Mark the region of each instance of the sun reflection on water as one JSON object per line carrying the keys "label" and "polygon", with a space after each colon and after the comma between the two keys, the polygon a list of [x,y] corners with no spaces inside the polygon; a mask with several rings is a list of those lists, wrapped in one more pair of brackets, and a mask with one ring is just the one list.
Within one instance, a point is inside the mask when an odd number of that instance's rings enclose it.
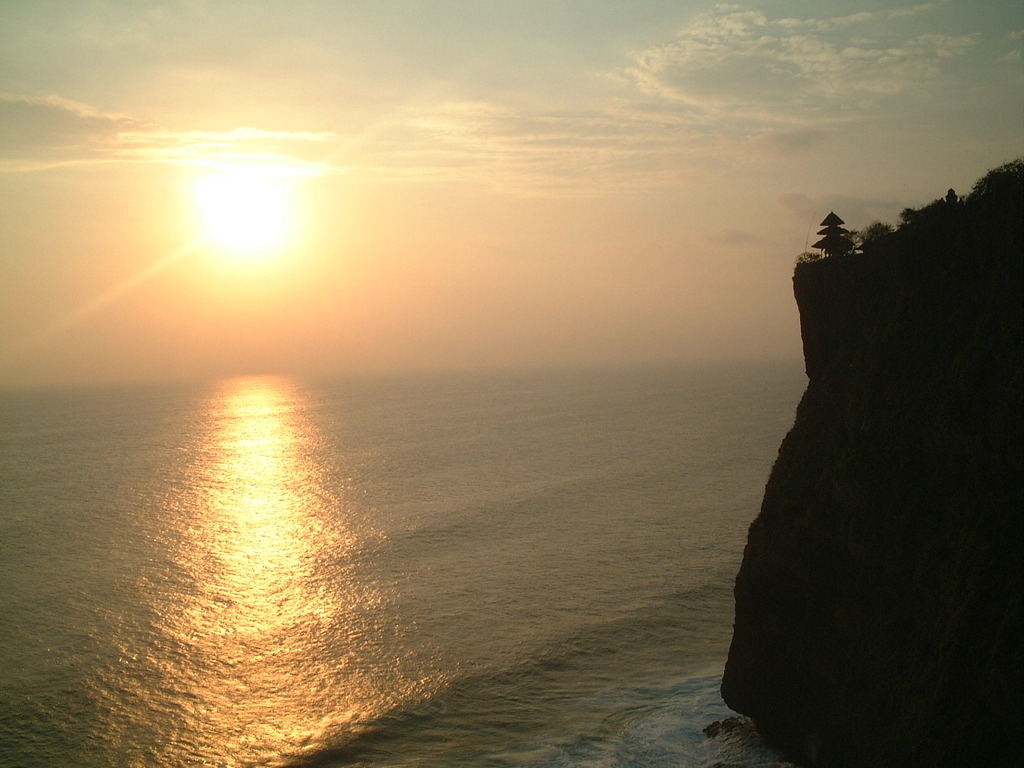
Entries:
{"label": "sun reflection on water", "polygon": [[360,722],[383,714],[408,692],[394,670],[400,665],[387,644],[387,605],[378,587],[358,572],[352,558],[360,537],[345,525],[342,500],[332,497],[318,452],[320,436],[310,421],[301,392],[287,379],[260,377],[225,381],[206,406],[204,442],[192,448],[186,487],[170,506],[176,528],[167,535],[174,574],[139,579],[139,588],[148,592],[154,624],[152,642],[133,662],[148,670],[122,699],[141,705],[151,723],[121,728],[125,743],[149,727],[151,744],[120,744],[121,756],[132,753],[131,765],[274,765],[285,756],[317,749]]}
{"label": "sun reflection on water", "polygon": [[317,566],[326,536],[331,536],[336,557],[342,558],[352,541],[340,531],[325,531],[325,520],[316,514],[316,469],[303,457],[302,442],[309,438],[297,423],[286,380],[253,379],[228,381],[212,416],[217,428],[203,452],[204,460],[195,470],[206,475],[204,515],[191,530],[196,547],[190,563],[206,599],[193,606],[191,622],[207,639],[236,634],[225,660],[234,662],[233,655],[249,658],[262,639],[274,637],[277,652],[312,619],[330,621],[341,608],[337,600],[316,591]]}

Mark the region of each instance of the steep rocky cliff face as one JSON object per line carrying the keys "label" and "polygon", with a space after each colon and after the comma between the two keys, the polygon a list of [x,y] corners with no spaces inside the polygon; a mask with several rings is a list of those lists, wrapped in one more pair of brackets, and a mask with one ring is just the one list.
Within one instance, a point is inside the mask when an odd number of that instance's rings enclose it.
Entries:
{"label": "steep rocky cliff face", "polygon": [[937,202],[919,211],[906,211],[902,227],[856,254],[798,265],[794,278],[809,383],[766,487],[762,508],[752,526],[735,588],[736,608],[734,635],[722,685],[723,698],[734,710],[752,717],[766,740],[803,764],[826,767],[1024,765],[1022,694],[1022,523],[1024,519],[1022,415],[1022,252],[1022,163],[1018,161],[986,175],[962,203]]}

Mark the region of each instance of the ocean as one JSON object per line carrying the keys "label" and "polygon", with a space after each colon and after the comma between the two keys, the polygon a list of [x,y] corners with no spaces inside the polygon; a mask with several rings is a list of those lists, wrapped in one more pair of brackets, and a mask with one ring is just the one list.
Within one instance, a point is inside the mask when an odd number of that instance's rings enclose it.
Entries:
{"label": "ocean", "polygon": [[330,383],[269,376],[207,382],[0,391],[0,767],[235,766],[302,767],[775,768],[784,764],[745,733],[726,741],[704,737],[703,727],[730,714],[717,691],[731,635],[733,581],[771,466],[806,382],[800,361],[703,366],[355,377]]}

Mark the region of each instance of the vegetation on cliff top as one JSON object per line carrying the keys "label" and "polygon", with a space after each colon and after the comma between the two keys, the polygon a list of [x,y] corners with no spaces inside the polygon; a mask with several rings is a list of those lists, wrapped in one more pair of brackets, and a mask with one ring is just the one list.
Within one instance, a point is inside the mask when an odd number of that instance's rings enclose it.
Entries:
{"label": "vegetation on cliff top", "polygon": [[[959,199],[951,190],[945,197],[936,199],[921,208],[906,208],[901,212],[897,226],[881,221],[874,221],[862,229],[849,232],[854,246],[848,254],[841,254],[839,258],[871,253],[898,250],[901,238],[918,236],[927,228],[944,230],[951,219],[961,215],[966,210],[995,206],[1007,209],[1013,205],[1014,195],[1020,196],[1024,181],[1024,158],[1019,158],[992,170],[976,182],[968,196]],[[825,252],[804,251],[797,258],[797,266],[834,257]],[[1012,211],[1004,209],[1003,214],[1009,215]]]}

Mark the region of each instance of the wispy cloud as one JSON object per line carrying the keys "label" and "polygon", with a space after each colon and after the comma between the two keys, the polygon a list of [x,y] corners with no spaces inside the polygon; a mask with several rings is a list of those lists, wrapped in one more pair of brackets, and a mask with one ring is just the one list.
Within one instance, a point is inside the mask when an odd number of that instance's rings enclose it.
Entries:
{"label": "wispy cloud", "polygon": [[455,86],[413,95],[404,103],[381,104],[359,119],[347,113],[321,121],[335,130],[284,131],[265,126],[209,131],[157,125],[55,96],[33,97],[0,93],[0,125],[6,140],[0,148],[0,172],[75,163],[124,162],[172,162],[176,163],[265,162],[308,172],[353,171],[378,179],[411,182],[457,181],[504,189],[601,191],[672,184],[724,158],[749,158],[751,154],[791,155],[812,149],[890,104],[893,98],[926,97],[929,86],[940,79],[944,69],[978,44],[977,34],[943,35],[930,20],[946,3],[932,1],[898,9],[867,11],[826,18],[776,18],[763,11],[739,5],[719,5],[695,16],[667,42],[635,52],[619,69],[605,72],[602,88],[575,99],[573,108],[509,94],[469,98]]}
{"label": "wispy cloud", "polygon": [[0,92],[0,128],[4,141],[0,150],[0,171],[15,172],[67,165],[136,162],[170,162],[214,165],[234,161],[275,163],[283,167],[292,166],[300,173],[305,165],[309,173],[317,164],[317,155],[324,153],[311,148],[338,139],[333,132],[293,132],[241,127],[226,131],[175,131],[123,115],[103,112],[89,105],[56,95],[32,96]]}
{"label": "wispy cloud", "polygon": [[1015,64],[1021,61],[1022,57],[1022,52],[1020,43],[1024,38],[1024,30],[1014,30],[1007,35],[1006,39],[1012,44],[1013,48],[1001,57],[1001,60]]}
{"label": "wispy cloud", "polygon": [[775,18],[763,11],[736,5],[721,5],[695,16],[671,41],[634,53],[632,64],[608,75],[608,91],[576,111],[519,108],[481,100],[453,101],[412,119],[407,126],[416,133],[423,159],[445,156],[447,165],[434,166],[437,172],[476,172],[509,188],[510,177],[533,186],[555,187],[576,185],[581,180],[624,188],[678,182],[682,176],[716,157],[749,157],[751,153],[795,154],[818,146],[834,134],[892,106],[892,98],[926,97],[930,84],[939,80],[950,62],[968,53],[979,42],[979,34],[939,34],[928,18],[946,4],[939,2],[825,18]]}
{"label": "wispy cloud", "polygon": [[677,116],[648,114],[620,103],[595,105],[592,109],[525,112],[484,102],[450,102],[412,121],[411,125],[422,132],[427,156],[433,151],[446,158],[446,163],[464,173],[468,168],[483,184],[500,184],[505,190],[526,186],[532,190],[578,187],[584,179],[594,192],[605,191],[606,183],[620,188],[631,184],[628,175],[645,186],[653,185],[660,169],[648,163],[655,156],[663,158],[686,144],[678,142],[680,133],[688,130],[686,123]]}
{"label": "wispy cloud", "polygon": [[88,105],[55,95],[31,96],[0,92],[0,133],[5,137],[0,147],[0,155],[6,167],[30,167],[96,161],[104,147],[109,146],[122,131],[145,131],[149,127],[124,115],[103,113]]}
{"label": "wispy cloud", "polygon": [[904,9],[861,13],[828,19],[771,18],[762,11],[724,4],[696,16],[671,42],[641,51],[629,71],[639,91],[670,104],[686,105],[699,112],[705,121],[720,121],[734,118],[791,126],[840,121],[884,97],[903,94],[939,76],[942,60],[962,55],[977,42],[977,35],[900,34],[898,20],[927,13],[937,4],[923,4]]}
{"label": "wispy cloud", "polygon": [[320,158],[326,152],[321,146],[338,141],[338,135],[332,132],[286,131],[269,130],[250,127],[240,127],[229,131],[173,131],[162,129],[124,132],[118,135],[116,156],[121,159],[155,162],[170,162],[214,166],[239,162],[271,164],[297,175],[307,175],[323,171],[325,167]]}

